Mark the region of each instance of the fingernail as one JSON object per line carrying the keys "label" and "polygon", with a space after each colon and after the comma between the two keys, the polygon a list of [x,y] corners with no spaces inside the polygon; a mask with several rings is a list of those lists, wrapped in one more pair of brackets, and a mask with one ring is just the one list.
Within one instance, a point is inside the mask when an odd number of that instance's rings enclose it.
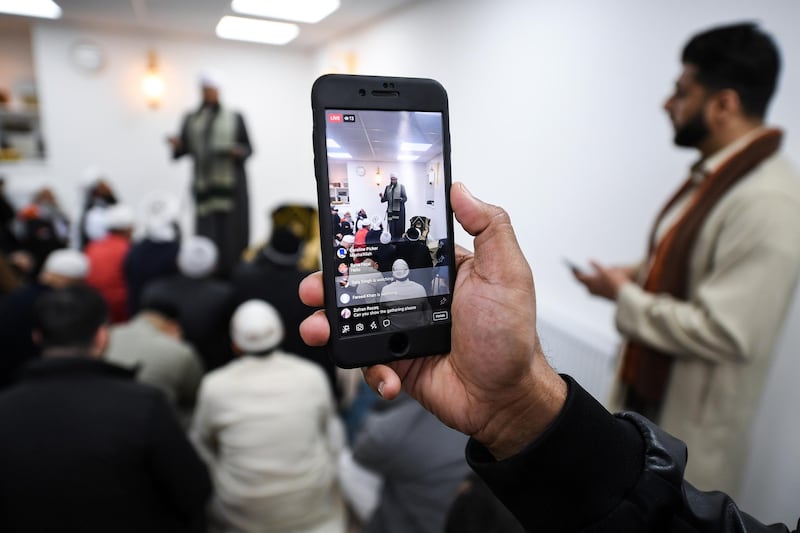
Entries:
{"label": "fingernail", "polygon": [[377,391],[379,395],[383,398],[383,391],[385,383],[386,382],[381,381],[378,385],[377,387]]}
{"label": "fingernail", "polygon": [[463,191],[469,195],[469,196],[474,198],[474,194],[473,196],[470,190],[469,190],[463,182],[461,182],[460,185]]}

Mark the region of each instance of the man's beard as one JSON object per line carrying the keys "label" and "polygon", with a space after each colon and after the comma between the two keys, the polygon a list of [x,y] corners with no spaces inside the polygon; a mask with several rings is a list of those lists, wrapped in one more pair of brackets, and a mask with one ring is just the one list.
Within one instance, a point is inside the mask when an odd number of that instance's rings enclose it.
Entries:
{"label": "man's beard", "polygon": [[709,133],[709,129],[703,115],[703,110],[701,109],[685,124],[675,130],[674,141],[675,145],[683,147],[696,147],[708,137]]}

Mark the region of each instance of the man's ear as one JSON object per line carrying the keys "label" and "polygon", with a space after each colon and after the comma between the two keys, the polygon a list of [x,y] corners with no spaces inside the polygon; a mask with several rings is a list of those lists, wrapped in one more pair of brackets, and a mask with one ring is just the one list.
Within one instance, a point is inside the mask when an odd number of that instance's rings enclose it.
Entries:
{"label": "man's ear", "polygon": [[741,116],[743,113],[741,100],[737,92],[732,89],[723,89],[716,92],[713,96],[713,103],[715,114],[720,117],[732,117]]}

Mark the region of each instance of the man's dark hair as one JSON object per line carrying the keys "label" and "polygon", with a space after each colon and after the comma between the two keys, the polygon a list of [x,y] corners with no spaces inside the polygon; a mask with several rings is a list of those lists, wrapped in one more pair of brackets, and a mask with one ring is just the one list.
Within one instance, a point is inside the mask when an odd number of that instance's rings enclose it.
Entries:
{"label": "man's dark hair", "polygon": [[90,287],[79,285],[45,292],[37,301],[35,309],[36,315],[35,329],[41,333],[41,345],[43,349],[52,348],[86,348],[90,346],[97,331],[107,318],[107,308],[105,302],[100,294]]}
{"label": "man's dark hair", "polygon": [[178,323],[180,319],[180,308],[173,302],[158,298],[151,298],[142,302],[140,310],[142,312],[151,312],[156,313],[167,319]]}
{"label": "man's dark hair", "polygon": [[766,115],[767,107],[776,87],[780,66],[780,54],[776,45],[771,37],[762,31],[753,23],[741,23],[711,29],[696,35],[686,44],[682,53],[682,63],[697,66],[697,82],[711,90],[733,89],[738,95],[744,112],[747,116],[762,118]]}

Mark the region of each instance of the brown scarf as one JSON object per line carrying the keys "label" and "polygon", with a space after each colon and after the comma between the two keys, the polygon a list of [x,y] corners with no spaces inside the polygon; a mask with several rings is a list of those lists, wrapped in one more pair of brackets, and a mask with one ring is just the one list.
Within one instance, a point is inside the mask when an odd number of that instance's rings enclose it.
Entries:
{"label": "brown scarf", "polygon": [[[656,231],[661,220],[679,199],[692,188],[692,177],[687,180],[661,211],[657,218],[650,236],[649,257],[653,258],[651,267],[643,287],[646,292],[668,294],[685,302],[688,296],[689,261],[698,235],[708,215],[730,188],[778,150],[782,137],[781,130],[769,129],[726,161],[713,173],[705,177],[678,220],[664,235],[660,242],[656,243]],[[628,385],[646,401],[657,402],[663,398],[670,375],[673,357],[636,341],[628,341],[624,350],[620,376],[622,381]]]}

